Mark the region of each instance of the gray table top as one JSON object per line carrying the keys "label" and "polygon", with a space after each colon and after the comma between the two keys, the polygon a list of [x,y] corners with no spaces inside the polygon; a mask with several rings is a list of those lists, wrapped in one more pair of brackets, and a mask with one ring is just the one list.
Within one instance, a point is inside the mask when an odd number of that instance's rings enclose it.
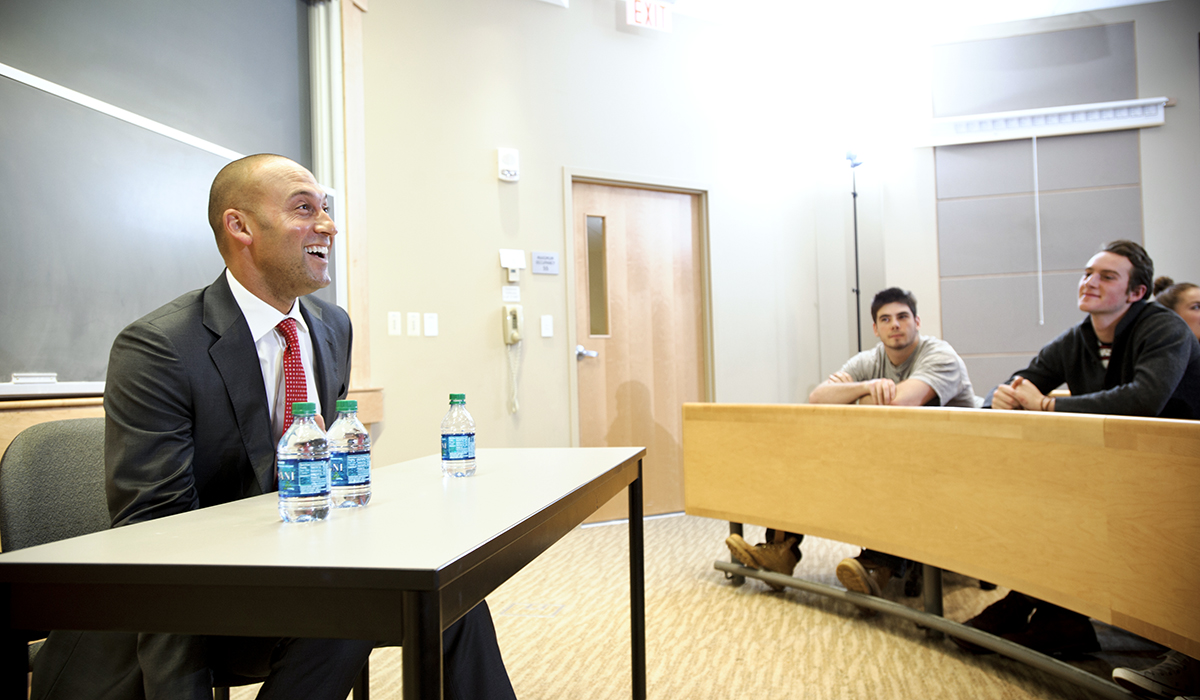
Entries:
{"label": "gray table top", "polygon": [[443,478],[436,455],[373,469],[373,496],[367,508],[336,509],[324,523],[283,523],[279,517],[274,493],[0,555],[0,582],[32,582],[41,580],[157,583],[236,581],[240,585],[269,585],[284,580],[293,585],[436,589],[472,566],[469,556],[505,547],[504,537],[515,538],[547,509],[643,454],[641,447],[606,448],[519,448],[478,450],[478,474],[468,478]]}

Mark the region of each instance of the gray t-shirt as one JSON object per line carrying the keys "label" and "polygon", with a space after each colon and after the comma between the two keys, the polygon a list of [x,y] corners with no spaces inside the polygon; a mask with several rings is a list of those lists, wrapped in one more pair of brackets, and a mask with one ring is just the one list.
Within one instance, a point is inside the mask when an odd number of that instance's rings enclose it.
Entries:
{"label": "gray t-shirt", "polygon": [[848,373],[855,381],[887,378],[898,384],[907,379],[918,379],[933,388],[940,406],[949,406],[975,408],[978,404],[964,363],[951,346],[941,339],[920,335],[915,351],[903,364],[896,366],[891,363],[886,354],[884,345],[880,342],[874,349],[861,352],[849,359],[840,371]]}

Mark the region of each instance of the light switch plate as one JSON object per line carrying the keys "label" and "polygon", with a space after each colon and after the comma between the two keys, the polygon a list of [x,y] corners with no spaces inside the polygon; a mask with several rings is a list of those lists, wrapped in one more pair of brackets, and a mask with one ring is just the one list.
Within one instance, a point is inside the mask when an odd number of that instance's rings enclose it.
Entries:
{"label": "light switch plate", "polygon": [[421,336],[421,316],[419,312],[407,312],[407,336]]}
{"label": "light switch plate", "polygon": [[541,321],[541,337],[546,338],[553,337],[553,315],[543,315],[540,317]]}
{"label": "light switch plate", "polygon": [[438,313],[423,313],[424,327],[424,335],[427,337],[433,337],[438,335]]}
{"label": "light switch plate", "polygon": [[403,314],[400,312],[390,311],[387,316],[388,322],[388,335],[398,336],[403,334]]}

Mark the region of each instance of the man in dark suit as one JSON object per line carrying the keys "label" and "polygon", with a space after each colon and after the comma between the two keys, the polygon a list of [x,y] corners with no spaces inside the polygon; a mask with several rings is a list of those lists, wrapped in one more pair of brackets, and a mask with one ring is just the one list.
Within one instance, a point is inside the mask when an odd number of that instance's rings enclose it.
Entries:
{"label": "man in dark suit", "polygon": [[[230,163],[216,176],[210,194],[209,219],[227,269],[211,286],[184,295],[130,325],[114,340],[105,390],[107,496],[114,527],[275,491],[275,446],[282,433],[288,393],[284,385],[283,354],[293,333],[304,371],[305,400],[317,403],[319,420],[332,421],[336,400],[345,396],[349,387],[351,328],[346,311],[307,295],[329,284],[328,257],[336,227],[327,212],[326,196],[310,172],[281,156],[256,155]],[[371,641],[243,638],[55,632],[36,660],[33,698],[210,698],[213,681],[232,676],[265,680],[259,698],[345,698],[374,645]],[[444,633],[446,697],[515,698],[501,659],[487,605],[481,604]]]}

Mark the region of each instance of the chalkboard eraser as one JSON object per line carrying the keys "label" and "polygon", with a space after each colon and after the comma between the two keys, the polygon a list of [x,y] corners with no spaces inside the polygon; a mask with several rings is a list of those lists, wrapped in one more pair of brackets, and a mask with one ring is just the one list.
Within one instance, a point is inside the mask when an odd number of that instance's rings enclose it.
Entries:
{"label": "chalkboard eraser", "polygon": [[30,372],[28,373],[12,373],[12,384],[52,384],[57,383],[57,372]]}

